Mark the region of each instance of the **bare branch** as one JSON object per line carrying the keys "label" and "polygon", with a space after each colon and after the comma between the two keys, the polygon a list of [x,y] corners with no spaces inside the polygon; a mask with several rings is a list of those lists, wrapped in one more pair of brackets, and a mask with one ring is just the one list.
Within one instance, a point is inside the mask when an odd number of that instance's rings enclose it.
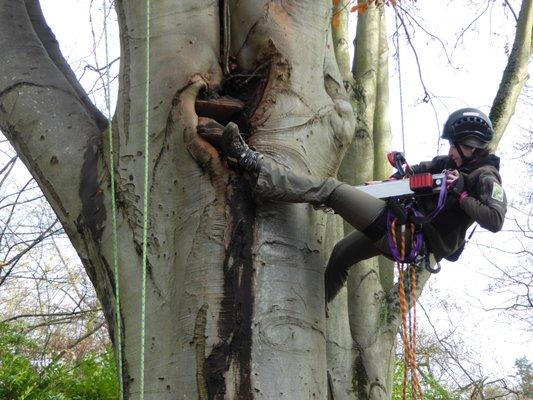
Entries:
{"label": "bare branch", "polygon": [[70,312],[58,313],[52,313],[30,314],[23,314],[8,318],[0,322],[3,323],[11,322],[13,321],[26,318],[35,318],[64,317],[73,317],[91,313],[96,313],[101,311],[101,309],[93,309],[89,310],[86,310]]}
{"label": "bare branch", "polygon": [[488,0],[486,7],[464,28],[463,28],[461,32],[458,36],[452,50],[452,55],[453,53],[457,47],[459,42],[464,35],[487,11],[494,0],[490,0],[489,2]]}
{"label": "bare branch", "polygon": [[505,5],[509,8],[515,19],[515,21],[518,21],[518,17],[514,9],[511,4],[510,4],[508,0],[504,0]]}

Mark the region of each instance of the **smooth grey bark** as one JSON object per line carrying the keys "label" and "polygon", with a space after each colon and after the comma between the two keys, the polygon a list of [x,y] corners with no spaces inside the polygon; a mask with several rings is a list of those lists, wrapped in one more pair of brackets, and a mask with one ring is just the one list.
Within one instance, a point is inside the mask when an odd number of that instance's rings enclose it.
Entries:
{"label": "smooth grey bark", "polygon": [[[350,326],[348,312],[347,289],[342,289],[332,301],[327,306],[327,317],[326,321],[327,335],[328,398],[337,400],[357,398],[353,381],[356,355],[356,351],[352,337],[350,333]],[[342,219],[340,217],[331,215],[328,221],[328,230],[326,236],[330,242],[331,249],[344,235],[344,228]]]}
{"label": "smooth grey bark", "polygon": [[[353,115],[334,57],[330,26],[331,6],[328,1],[271,2],[229,1],[223,30],[230,43],[221,43],[221,1],[159,1],[151,9],[150,96],[149,211],[145,381],[145,399],[199,398],[204,399],[321,399],[327,397],[326,328],[322,272],[333,241],[326,236],[338,230],[339,221],[306,205],[280,205],[251,198],[248,180],[225,166],[215,149],[196,134],[198,116],[226,119],[230,116],[199,105],[199,97],[216,109],[216,95],[242,94],[246,109],[239,115],[241,127],[251,135],[250,142],[274,160],[290,168],[321,177],[334,176],[353,132]],[[114,330],[113,258],[108,149],[102,117],[80,89],[34,1],[0,1],[0,124],[54,207],[82,259],[101,300],[112,335]],[[118,101],[113,122],[118,209],[119,265],[120,272],[125,398],[139,398],[140,300],[144,143],[144,94],[146,37],[144,1],[116,1],[121,40],[121,63]],[[221,48],[229,49],[230,76],[222,76]],[[251,79],[237,80],[242,74]]]}
{"label": "smooth grey bark", "polygon": [[350,49],[349,42],[350,42],[348,30],[349,24],[350,4],[350,0],[333,0],[333,8],[332,29],[333,41],[337,63],[342,77],[346,87],[349,88],[353,82],[353,76],[351,70]]}
{"label": "smooth grey bark", "polygon": [[[388,49],[384,6],[370,5],[368,9],[358,16],[357,34],[354,41],[355,51],[352,68],[353,84],[351,94],[356,114],[356,125],[354,138],[341,167],[342,179],[354,184],[385,178],[386,170],[386,153],[390,147],[390,129],[388,121]],[[392,286],[393,264],[382,256],[359,263],[351,269],[348,279],[348,309],[352,339],[358,352],[355,362],[354,383],[359,399],[385,399],[390,397],[392,385],[392,374],[397,326],[390,325],[384,316],[388,314],[389,298],[386,293]],[[345,232],[352,228],[345,225]]]}
{"label": "smooth grey bark", "polygon": [[[351,335],[348,310],[347,290],[343,289],[338,294],[328,305],[327,330],[327,343],[328,379],[329,399],[352,399],[357,397],[354,384],[355,363],[357,352]],[[353,83],[353,76],[351,70],[348,29],[350,2],[346,0],[333,0],[332,34],[336,60],[345,86],[350,96]],[[339,231],[333,245],[344,236],[344,223],[340,220]]]}
{"label": "smooth grey bark", "polygon": [[528,68],[533,48],[533,0],[523,0],[519,14],[514,42],[507,64],[500,82],[499,88],[492,105],[489,116],[493,124],[495,132],[495,138],[492,144],[492,148],[496,149],[515,110],[519,95],[528,79],[529,79]]}

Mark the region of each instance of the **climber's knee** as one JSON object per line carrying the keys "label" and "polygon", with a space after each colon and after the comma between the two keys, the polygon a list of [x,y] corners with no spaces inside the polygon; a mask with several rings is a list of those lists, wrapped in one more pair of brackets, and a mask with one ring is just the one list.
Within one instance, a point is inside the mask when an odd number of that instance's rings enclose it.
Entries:
{"label": "climber's knee", "polygon": [[387,229],[387,210],[385,207],[378,216],[365,228],[361,232],[367,236],[372,242],[376,242],[382,238],[385,234]]}

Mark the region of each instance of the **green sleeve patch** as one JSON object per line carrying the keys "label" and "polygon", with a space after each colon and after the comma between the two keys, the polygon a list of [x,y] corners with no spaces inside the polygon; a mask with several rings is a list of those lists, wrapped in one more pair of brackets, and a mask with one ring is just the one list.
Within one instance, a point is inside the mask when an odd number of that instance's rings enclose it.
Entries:
{"label": "green sleeve patch", "polygon": [[493,185],[491,198],[501,202],[503,202],[504,198],[504,193],[503,189],[498,183],[494,182]]}

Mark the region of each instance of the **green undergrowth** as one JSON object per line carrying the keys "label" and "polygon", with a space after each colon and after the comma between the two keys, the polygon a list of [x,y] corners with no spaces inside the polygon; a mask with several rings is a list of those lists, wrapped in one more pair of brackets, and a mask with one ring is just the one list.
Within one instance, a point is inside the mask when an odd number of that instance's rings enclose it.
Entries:
{"label": "green undergrowth", "polygon": [[[429,373],[421,373],[423,374],[419,377],[421,384],[425,400],[461,400],[461,396],[448,390]],[[402,360],[397,360],[395,366],[393,381],[393,387],[392,400],[403,400],[403,388],[404,364]],[[412,395],[411,381],[408,379],[407,388],[407,394],[406,398],[409,399],[413,398]]]}
{"label": "green undergrowth", "polygon": [[57,352],[42,349],[41,345],[35,340],[28,337],[20,328],[12,327],[6,324],[0,324],[0,400],[118,400],[118,385],[112,349],[108,350],[102,354],[91,353],[81,359],[75,360],[66,360]]}

